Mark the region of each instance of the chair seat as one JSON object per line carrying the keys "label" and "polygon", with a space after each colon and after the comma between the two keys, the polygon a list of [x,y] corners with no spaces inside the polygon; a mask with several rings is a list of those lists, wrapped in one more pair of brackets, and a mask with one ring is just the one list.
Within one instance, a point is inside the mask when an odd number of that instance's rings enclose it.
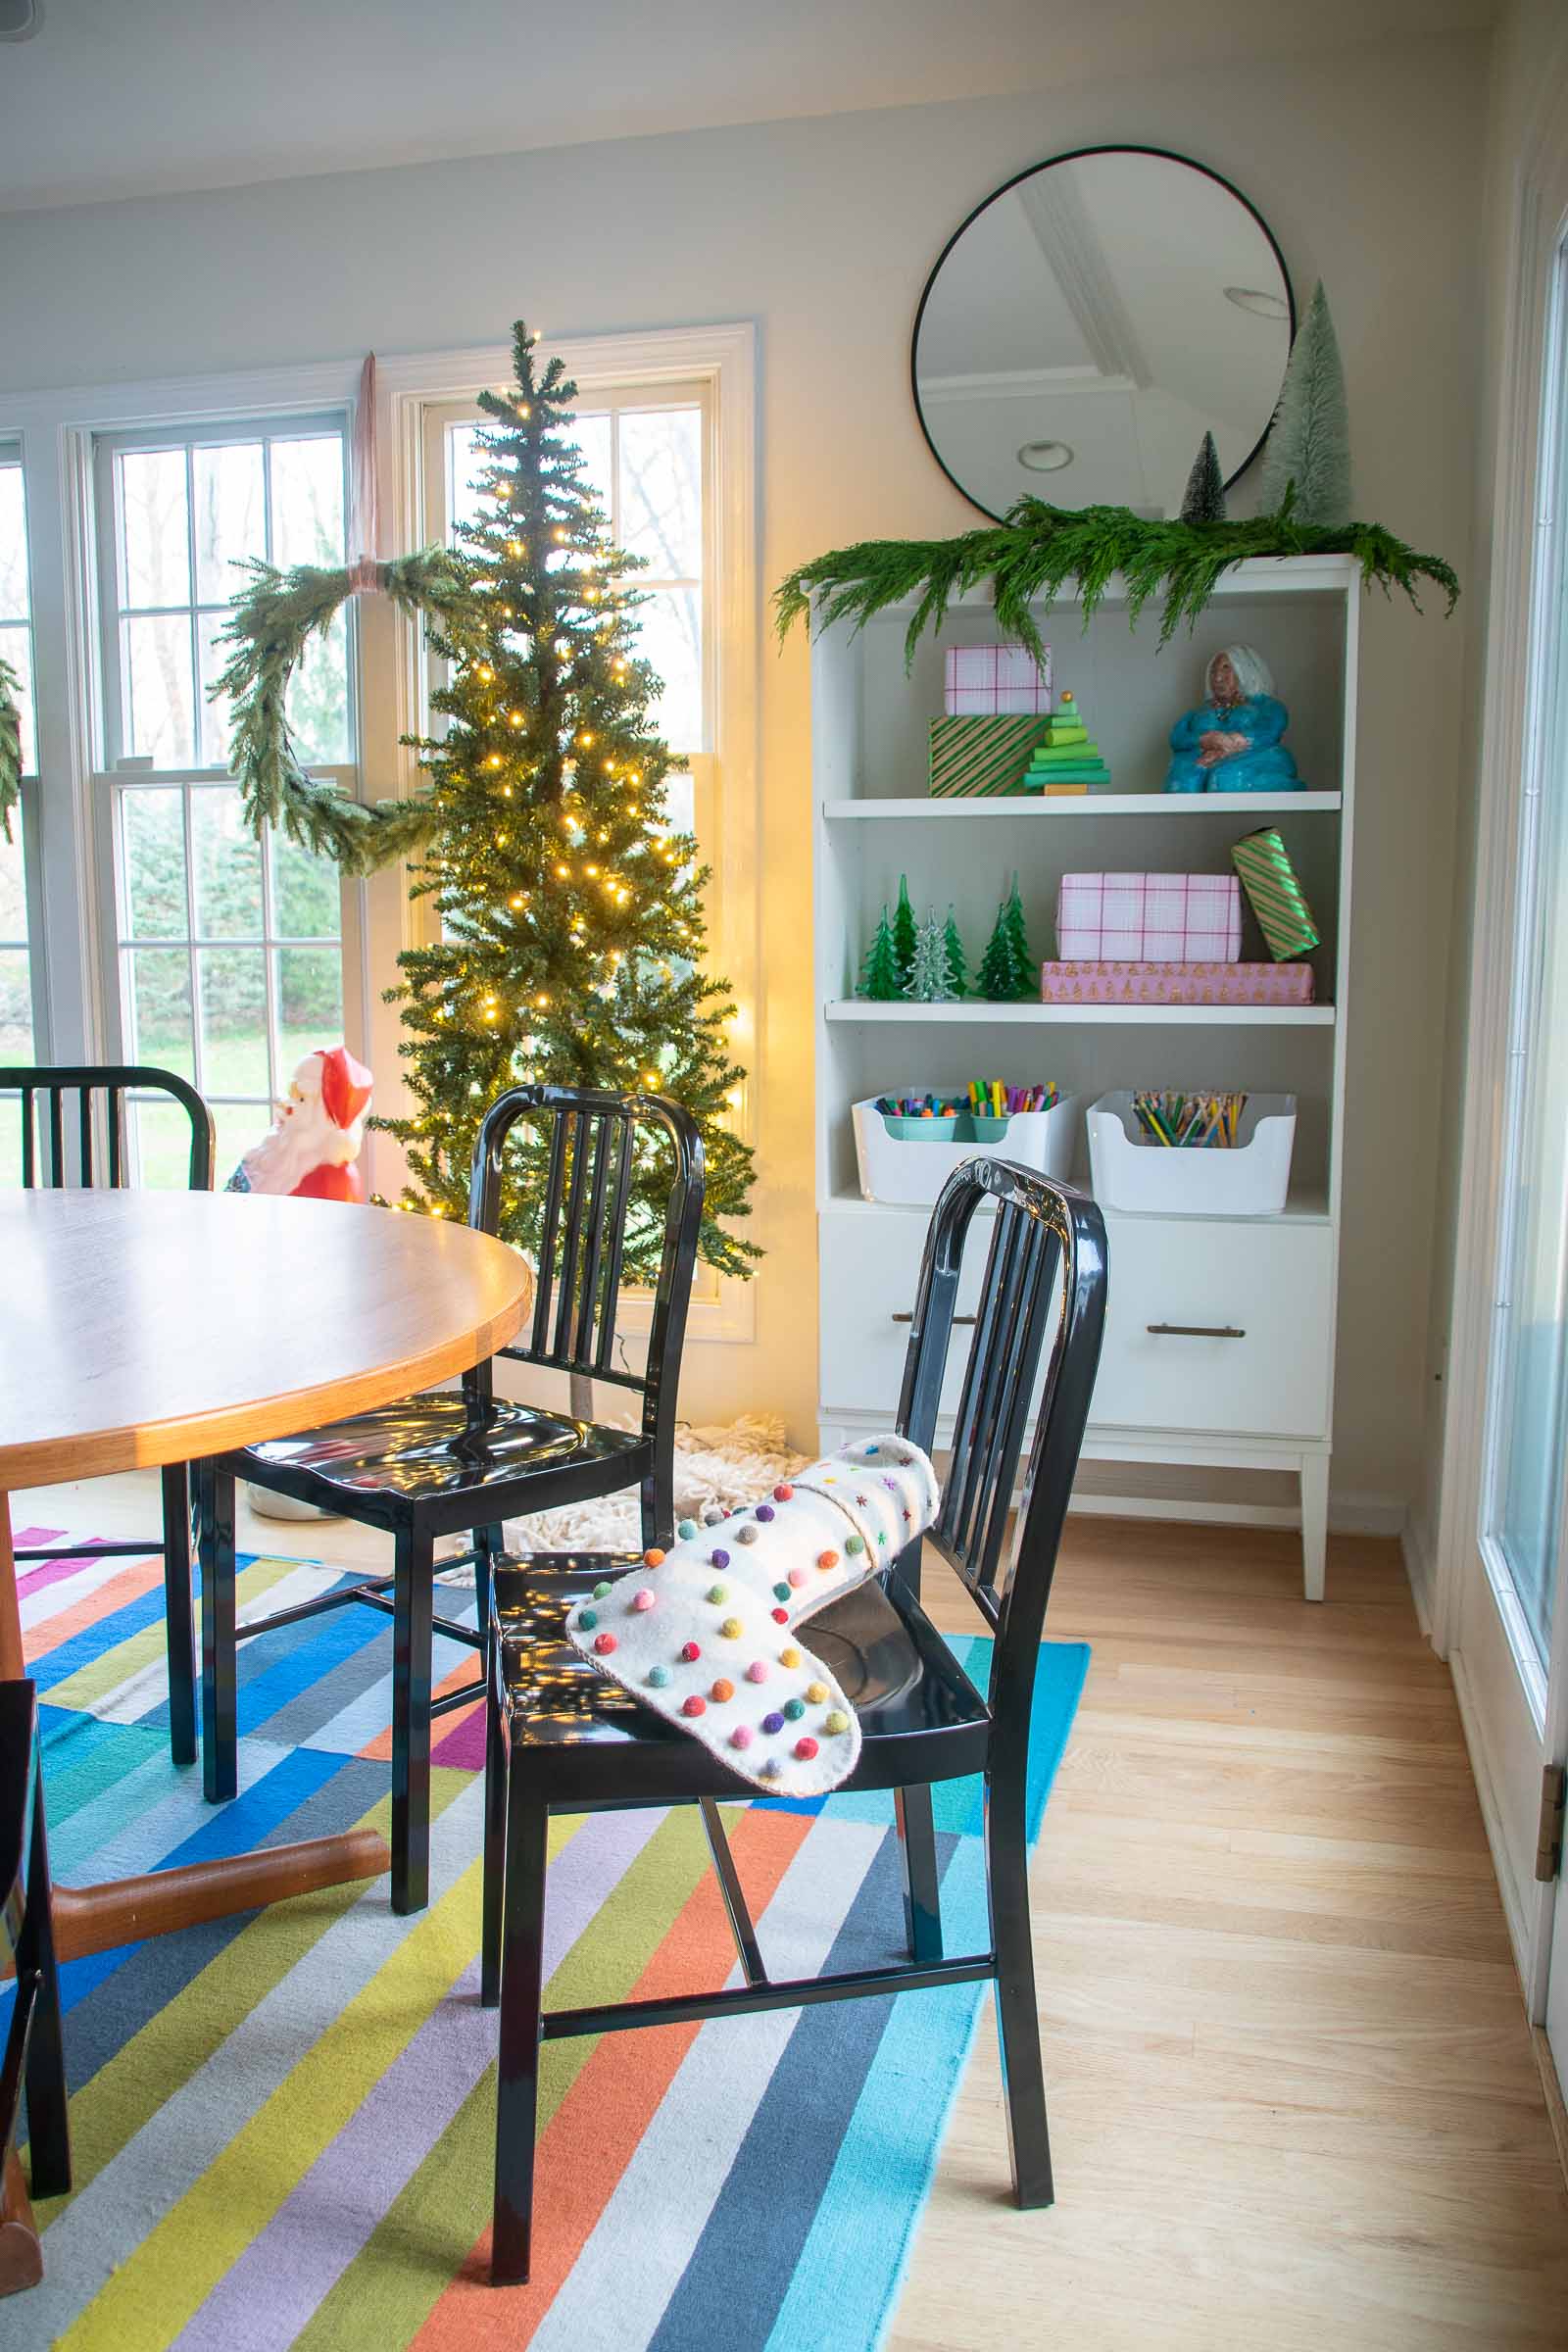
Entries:
{"label": "chair seat", "polygon": [[[637,1564],[638,1554],[537,1554],[497,1558],[492,1606],[504,1729],[515,1762],[563,1805],[664,1802],[706,1795],[759,1794],[754,1785],[595,1670],[564,1638],[564,1615],[601,1579],[627,1572]],[[897,1579],[868,1580],[800,1626],[799,1638],[831,1671],[858,1714],[863,1748],[848,1789],[885,1788],[964,1775],[984,1768],[990,1726],[989,1709],[943,1639]]]}
{"label": "chair seat", "polygon": [[[459,1391],[421,1395],[340,1422],[240,1450],[229,1458],[234,1473],[352,1516],[373,1500],[406,1507],[484,1494],[520,1482],[569,1481],[571,1500],[634,1484],[643,1473],[650,1446],[640,1433],[576,1419],[496,1397],[473,1408]],[[552,1498],[544,1493],[527,1507],[552,1508]]]}

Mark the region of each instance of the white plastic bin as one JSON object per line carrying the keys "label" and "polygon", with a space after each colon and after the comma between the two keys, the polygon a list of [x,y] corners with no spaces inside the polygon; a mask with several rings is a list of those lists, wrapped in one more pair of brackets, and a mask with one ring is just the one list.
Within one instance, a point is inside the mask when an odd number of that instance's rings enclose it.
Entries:
{"label": "white plastic bin", "polygon": [[952,1171],[975,1156],[1004,1156],[1066,1182],[1072,1165],[1081,1098],[1068,1095],[1045,1111],[1015,1112],[1006,1119],[1004,1134],[983,1140],[948,1141],[904,1140],[892,1135],[874,1098],[852,1105],[861,1193],[868,1201],[932,1206]]}
{"label": "white plastic bin", "polygon": [[1268,1216],[1281,1214],[1286,1204],[1295,1139],[1297,1104],[1295,1096],[1250,1094],[1239,1122],[1237,1143],[1232,1147],[1187,1148],[1161,1146],[1144,1137],[1133,1111],[1131,1091],[1118,1091],[1100,1098],[1087,1112],[1093,1194],[1103,1210],[1162,1215]]}

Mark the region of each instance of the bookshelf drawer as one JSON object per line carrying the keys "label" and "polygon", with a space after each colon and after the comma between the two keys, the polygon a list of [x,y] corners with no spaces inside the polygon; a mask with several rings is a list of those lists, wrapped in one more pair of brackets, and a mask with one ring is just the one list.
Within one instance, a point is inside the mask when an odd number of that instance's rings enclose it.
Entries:
{"label": "bookshelf drawer", "polygon": [[[822,1212],[820,1219],[820,1391],[825,1414],[834,1409],[882,1411],[891,1425],[901,1389],[912,1311],[930,1212],[868,1208]],[[957,1314],[974,1314],[991,1224],[983,1214],[971,1236],[960,1280]],[[968,1358],[971,1329],[966,1325],[955,1327],[943,1396],[943,1410],[955,1410]]]}
{"label": "bookshelf drawer", "polygon": [[1329,1226],[1111,1216],[1107,1221],[1109,1284],[1104,1342],[1091,1414],[1092,1426],[1322,1439],[1328,1432],[1335,1237]]}

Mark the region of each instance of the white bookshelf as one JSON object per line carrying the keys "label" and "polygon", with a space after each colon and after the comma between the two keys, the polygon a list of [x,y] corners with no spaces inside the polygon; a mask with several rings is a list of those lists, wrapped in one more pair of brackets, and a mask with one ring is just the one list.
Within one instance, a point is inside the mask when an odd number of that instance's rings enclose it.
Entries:
{"label": "white bookshelf", "polygon": [[[1226,575],[1196,628],[1157,652],[1157,614],[1129,629],[1125,596],[1114,587],[1085,630],[1069,604],[1040,617],[1053,651],[1055,693],[1072,688],[1119,789],[1074,799],[931,799],[926,795],[928,720],[941,712],[945,646],[995,638],[995,618],[983,595],[962,601],[904,670],[907,609],[822,632],[813,645],[817,1198],[821,1287],[819,1414],[824,1444],[888,1423],[896,1406],[905,1341],[928,1212],[860,1198],[849,1105],[867,1095],[963,1087],[973,1075],[1049,1079],[1086,1102],[1116,1086],[1236,1087],[1296,1095],[1299,1112],[1290,1201],[1275,1220],[1110,1216],[1108,1325],[1085,1458],[1290,1470],[1299,1478],[1307,1596],[1322,1596],[1337,1310],[1351,872],[1359,573],[1348,558],[1242,564]],[[1054,954],[1056,884],[1065,870],[1228,871],[1231,842],[1262,823],[1280,823],[1322,932],[1312,1005],[901,1004],[858,1001],[855,977],[879,910],[906,872],[915,908],[954,906],[973,968],[1015,870],[1036,962]],[[1287,741],[1310,789],[1293,794],[1163,795],[1169,725],[1198,700],[1208,656],[1235,641],[1255,645],[1269,662],[1293,720]],[[1160,1339],[1152,1322],[1242,1329],[1243,1341]],[[1087,1154],[1081,1132],[1075,1181],[1088,1187]],[[1248,929],[1243,954],[1266,955]]]}

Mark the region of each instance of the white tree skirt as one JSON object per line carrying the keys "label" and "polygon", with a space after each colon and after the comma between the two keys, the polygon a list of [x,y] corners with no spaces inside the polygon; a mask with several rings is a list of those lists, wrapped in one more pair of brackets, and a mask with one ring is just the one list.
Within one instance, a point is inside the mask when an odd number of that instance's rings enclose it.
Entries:
{"label": "white tree skirt", "polygon": [[[707,1504],[727,1512],[761,1496],[809,1458],[789,1446],[779,1415],[744,1414],[730,1425],[677,1428],[674,1444],[674,1516],[697,1518]],[[580,1549],[635,1552],[643,1545],[637,1491],[633,1488],[571,1507],[507,1521],[505,1531],[508,1550],[518,1552]],[[471,1566],[442,1571],[437,1580],[445,1584],[472,1585]],[[466,1549],[468,1540],[458,1536],[444,1548]]]}

